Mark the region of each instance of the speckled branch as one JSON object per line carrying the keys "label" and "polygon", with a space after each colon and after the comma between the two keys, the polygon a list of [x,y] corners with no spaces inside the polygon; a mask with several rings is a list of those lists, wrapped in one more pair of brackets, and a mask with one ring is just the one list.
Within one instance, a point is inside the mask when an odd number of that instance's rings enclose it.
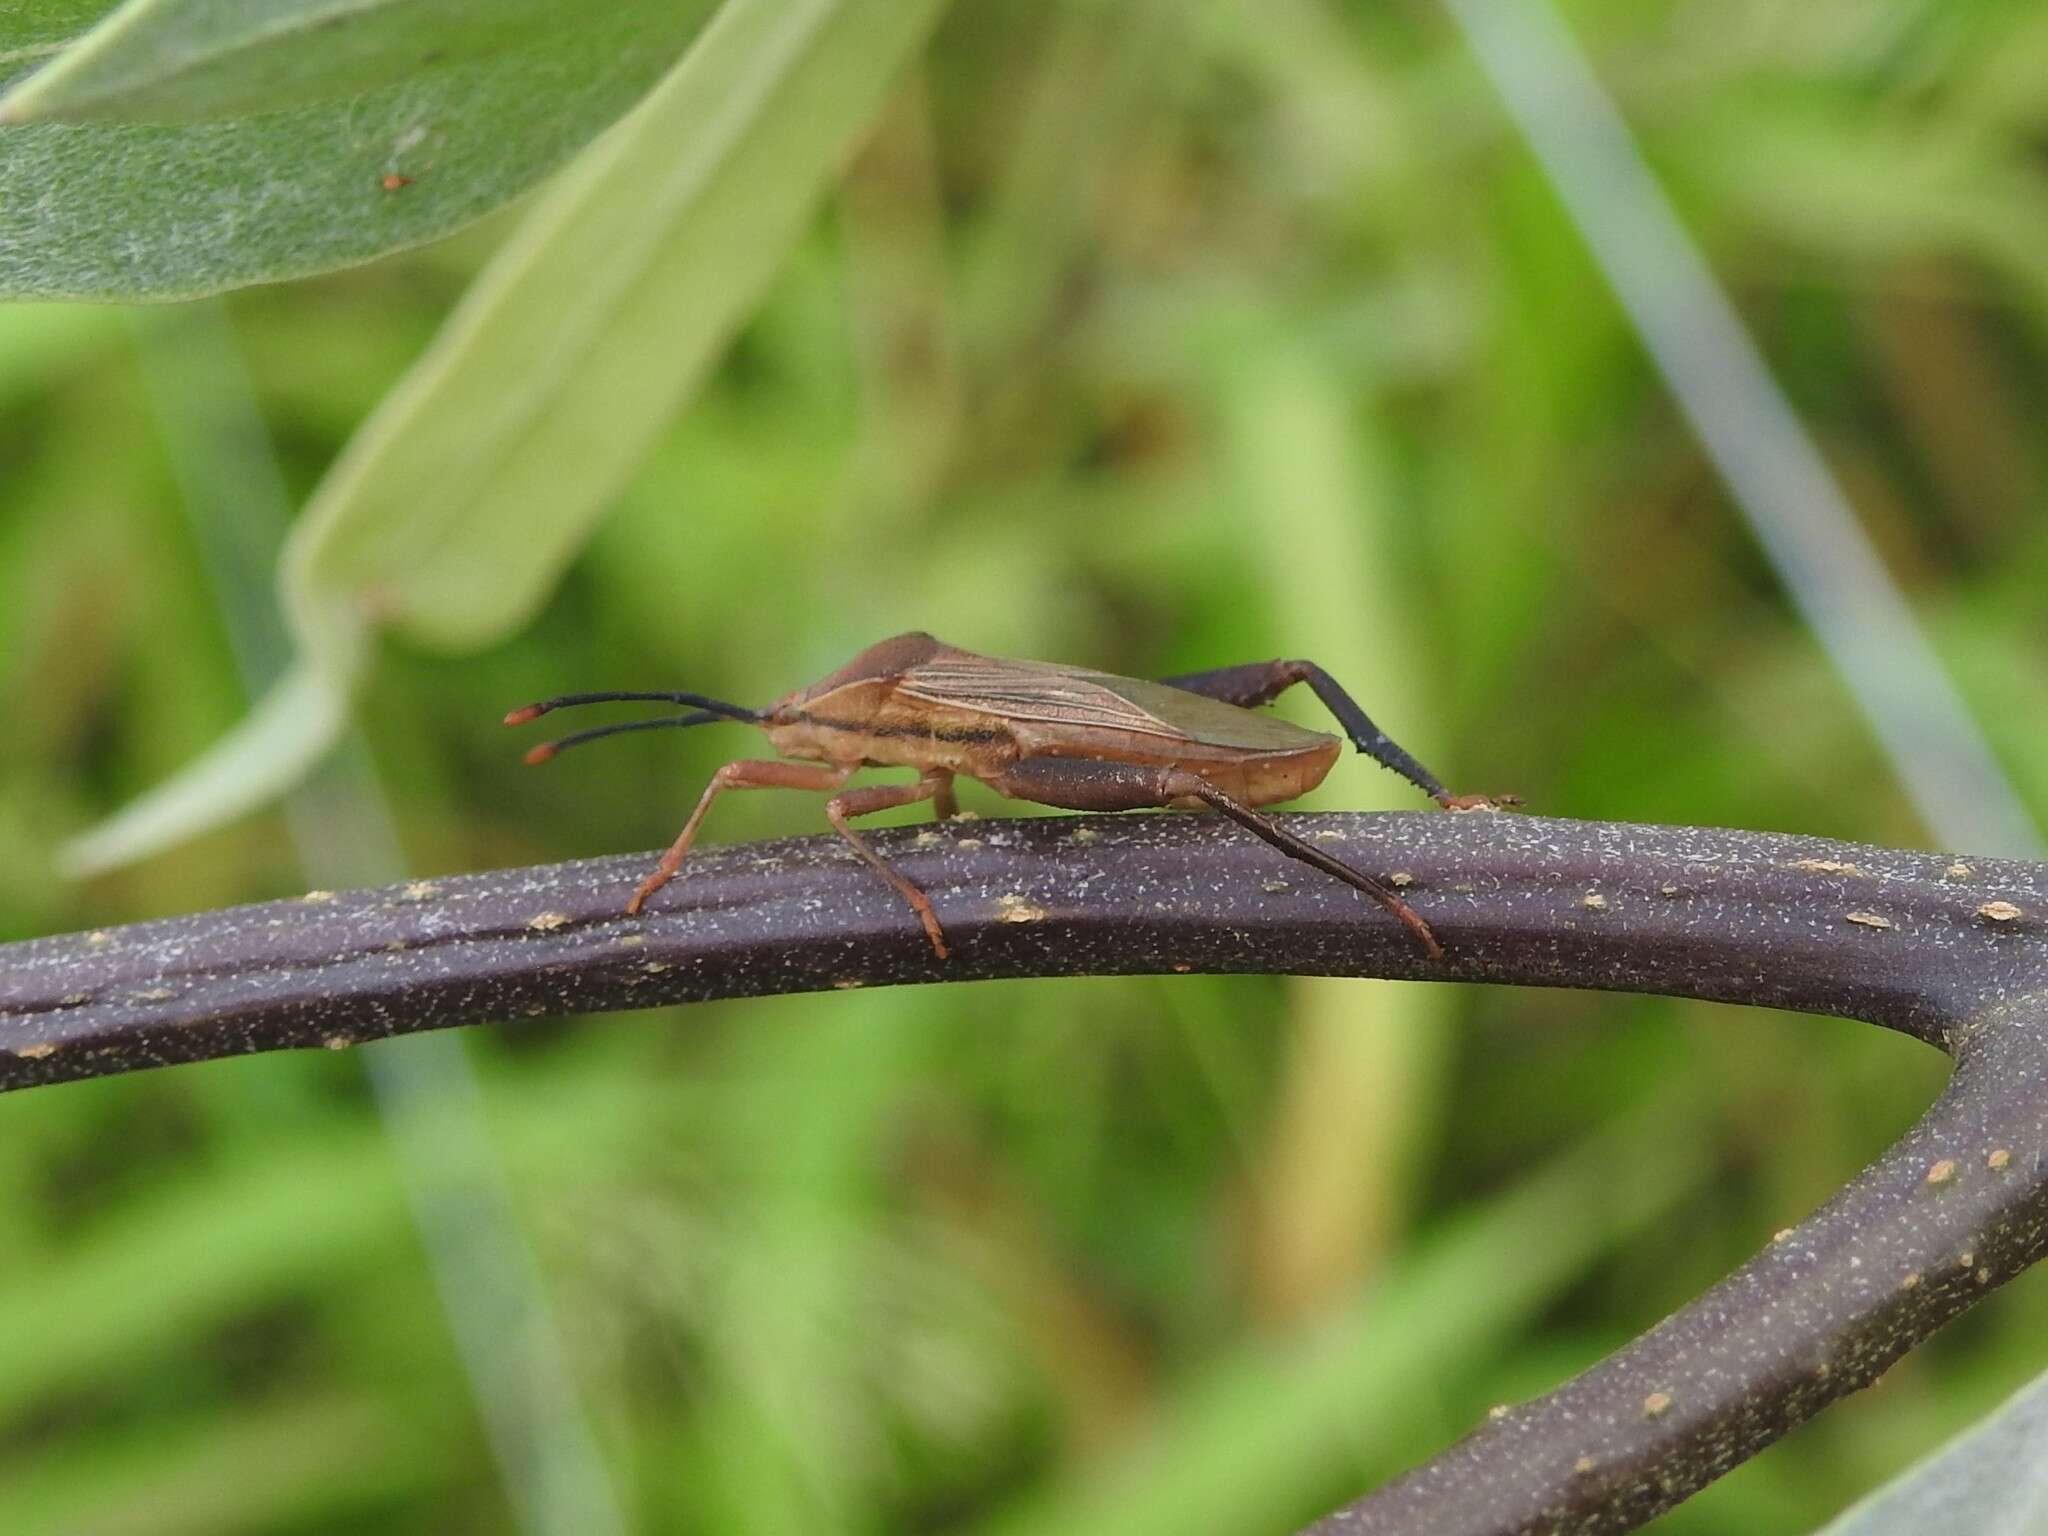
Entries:
{"label": "speckled branch", "polygon": [[1652,1518],[1857,1386],[2048,1250],[2048,866],[1895,851],[1769,834],[1478,815],[1293,815],[1288,825],[1401,888],[1443,939],[1448,959],[1432,964],[1398,923],[1362,897],[1211,817],[1148,816],[961,823],[875,835],[877,848],[932,897],[956,951],[939,963],[909,909],[833,838],[709,850],[637,920],[619,910],[651,857],[640,855],[328,894],[0,947],[0,1088],[22,1087],[270,1049],[329,1046],[488,1020],[832,988],[1000,977],[1175,972],[1276,972],[1553,985],[1668,994],[1845,1015],[1906,1032],[1955,1056],[1956,1073],[1926,1117],[1822,1210],[1656,1329],[1546,1397],[1505,1411],[1431,1462],[1317,1524],[1315,1532],[1444,1536],[1628,1530]]}

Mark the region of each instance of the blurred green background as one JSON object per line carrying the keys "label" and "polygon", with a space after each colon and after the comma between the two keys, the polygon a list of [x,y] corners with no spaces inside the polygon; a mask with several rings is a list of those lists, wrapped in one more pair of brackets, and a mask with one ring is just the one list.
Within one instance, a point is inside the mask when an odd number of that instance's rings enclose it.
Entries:
{"label": "blurred green background", "polygon": [[[1539,1393],[1684,1302],[1811,1208],[1916,1117],[1944,1076],[1933,1052],[1860,1025],[1651,999],[1359,982],[1164,978],[846,993],[469,1031],[490,1161],[464,1188],[504,1190],[531,1251],[560,1375],[465,1371],[432,1245],[468,1208],[417,1196],[434,1144],[389,1135],[360,1053],[251,1059],[9,1096],[0,1108],[0,1525],[10,1532],[1283,1532],[1442,1447],[1498,1402]],[[622,739],[538,773],[496,722],[508,705],[576,687],[685,687],[760,703],[913,626],[974,649],[1156,675],[1285,654],[1316,658],[1456,790],[1518,790],[1543,814],[1772,828],[1927,846],[1863,720],[1785,599],[1455,28],[1435,5],[999,3],[956,6],[746,330],[610,511],[536,624],[488,653],[450,658],[388,642],[360,699],[353,788],[387,803],[408,877],[662,845],[714,767],[757,746],[738,729]],[[1568,15],[2030,805],[2048,806],[2047,522],[2048,6],[1874,0],[1595,2]],[[278,529],[219,509],[303,499],[511,226],[506,216],[410,256],[187,308],[0,307],[0,938],[26,937],[282,895],[313,884],[273,811],[84,885],[54,875],[53,849],[215,742],[249,703],[233,637]],[[2048,1281],[2035,1274],[1654,1529],[1674,1536],[1806,1529],[1963,1426],[2048,1364]],[[815,798],[767,794],[724,799],[706,835],[717,842],[822,829]],[[1346,759],[1306,807],[1414,807],[1418,798],[1364,759]],[[526,1412],[531,1455],[494,1453],[488,1424]]]}

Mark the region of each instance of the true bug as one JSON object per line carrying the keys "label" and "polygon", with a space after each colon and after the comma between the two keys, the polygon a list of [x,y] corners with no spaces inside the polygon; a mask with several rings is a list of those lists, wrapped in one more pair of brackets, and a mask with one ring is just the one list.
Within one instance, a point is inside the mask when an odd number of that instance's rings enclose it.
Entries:
{"label": "true bug", "polygon": [[[631,914],[676,874],[712,802],[725,789],[779,787],[830,793],[826,816],[859,855],[910,903],[941,960],[950,952],[929,898],[881,859],[849,824],[850,818],[930,799],[941,818],[956,814],[953,778],[966,774],[1010,798],[1072,810],[1213,807],[1286,853],[1369,894],[1408,927],[1433,960],[1442,949],[1423,917],[1384,883],[1334,858],[1253,808],[1298,797],[1321,782],[1342,750],[1338,738],[1251,711],[1300,681],[1308,683],[1358,749],[1409,780],[1447,809],[1491,807],[1514,797],[1454,796],[1419,762],[1385,735],[1320,666],[1302,660],[1276,660],[1148,681],[1072,667],[980,656],[913,631],[876,644],[818,683],[756,711],[688,692],[601,692],[566,695],[511,711],[504,723],[517,726],[563,706],[623,700],[666,701],[691,707],[688,714],[590,729],[532,748],[525,760],[540,763],[571,746],[618,733],[731,719],[760,726],[786,760],[739,760],[718,769],[675,842],[626,903]],[[862,766],[905,766],[920,772],[914,783],[842,790],[851,773]]]}

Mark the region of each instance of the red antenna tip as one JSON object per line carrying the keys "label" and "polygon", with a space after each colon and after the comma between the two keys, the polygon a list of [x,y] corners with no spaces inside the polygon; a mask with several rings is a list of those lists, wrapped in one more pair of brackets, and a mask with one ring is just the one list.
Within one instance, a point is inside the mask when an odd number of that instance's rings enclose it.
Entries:
{"label": "red antenna tip", "polygon": [[519,726],[530,722],[546,712],[545,706],[540,704],[531,704],[512,710],[504,716],[503,724],[507,726]]}
{"label": "red antenna tip", "polygon": [[530,749],[524,756],[525,764],[536,765],[547,762],[558,753],[558,744],[553,742],[544,742]]}

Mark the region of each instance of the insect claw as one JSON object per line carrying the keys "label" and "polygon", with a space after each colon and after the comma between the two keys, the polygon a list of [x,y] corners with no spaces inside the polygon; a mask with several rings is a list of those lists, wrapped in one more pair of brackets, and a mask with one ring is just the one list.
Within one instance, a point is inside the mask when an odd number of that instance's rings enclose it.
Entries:
{"label": "insect claw", "polygon": [[503,725],[510,727],[519,726],[530,722],[546,712],[546,706],[541,704],[531,704],[510,711],[503,717]]}
{"label": "insect claw", "polygon": [[549,761],[559,752],[559,744],[555,742],[544,742],[533,747],[524,756],[524,762],[529,765],[536,765]]}

